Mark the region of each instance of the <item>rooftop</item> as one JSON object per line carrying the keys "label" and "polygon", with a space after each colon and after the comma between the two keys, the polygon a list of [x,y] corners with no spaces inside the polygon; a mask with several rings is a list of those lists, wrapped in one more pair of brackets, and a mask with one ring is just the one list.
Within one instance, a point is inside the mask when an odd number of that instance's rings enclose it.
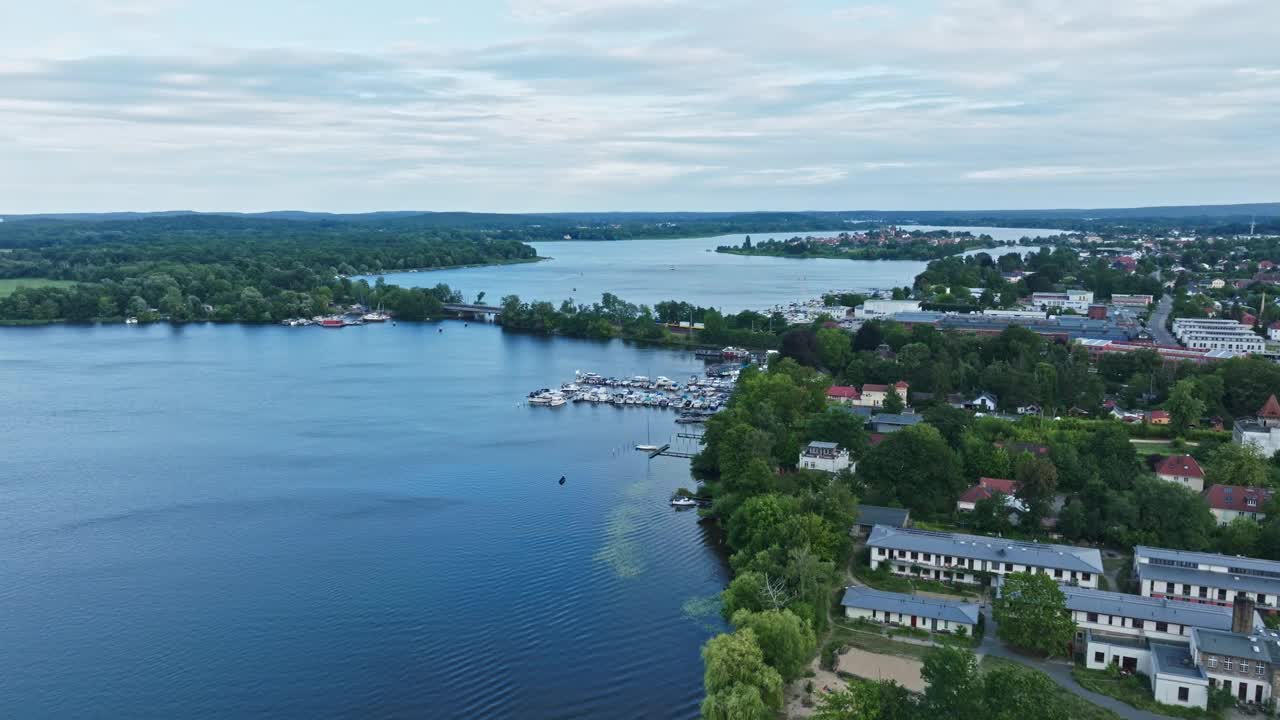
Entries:
{"label": "rooftop", "polygon": [[839,448],[839,443],[822,441],[812,441],[806,446],[810,449],[821,450],[834,450]]}
{"label": "rooftop", "polygon": [[1230,510],[1250,512],[1262,512],[1274,493],[1270,489],[1258,487],[1225,485],[1213,485],[1204,492],[1205,499],[1211,508],[1222,510]]}
{"label": "rooftop", "polygon": [[936,598],[910,595],[876,590],[862,586],[849,586],[846,591],[840,604],[849,607],[890,612],[961,623],[974,624],[978,623],[979,609],[978,604],[943,600]]}
{"label": "rooftop", "polygon": [[1198,628],[1192,631],[1197,648],[1203,652],[1234,657],[1259,660],[1270,663],[1276,663],[1280,658],[1280,636],[1270,632],[1247,635],[1225,631]]}
{"label": "rooftop", "polygon": [[1269,576],[1280,579],[1280,562],[1262,559],[1203,552],[1178,550],[1146,546],[1134,546],[1134,559],[1150,559],[1150,565],[1192,563],[1217,567],[1233,573]]}
{"label": "rooftop", "polygon": [[1179,583],[1214,588],[1225,588],[1254,593],[1263,593],[1280,595],[1280,578],[1266,577],[1252,575],[1218,572],[1193,568],[1146,564],[1138,564],[1137,573],[1140,580],[1152,580]]}
{"label": "rooftop", "polygon": [[882,525],[896,527],[905,527],[909,520],[909,509],[867,505],[858,505],[856,524],[863,526],[869,526]]}
{"label": "rooftop", "polygon": [[1005,539],[955,533],[950,533],[876,526],[872,531],[867,542],[867,546],[967,557],[998,562],[1005,562],[1089,573],[1102,573],[1103,569],[1100,552],[1096,549],[1054,544],[1018,542]]}
{"label": "rooftop", "polygon": [[1204,475],[1203,471],[1196,460],[1189,455],[1174,455],[1163,458],[1155,467],[1156,474],[1192,477],[1203,479]]}
{"label": "rooftop", "polygon": [[878,413],[871,418],[873,423],[907,426],[915,425],[923,422],[923,417],[916,414],[904,414]]}
{"label": "rooftop", "polygon": [[1170,623],[1190,627],[1201,627],[1209,629],[1230,630],[1233,610],[1229,607],[1139,596],[1122,593],[1076,587],[1063,587],[1066,598],[1066,607],[1070,610]]}
{"label": "rooftop", "polygon": [[1153,673],[1200,681],[1207,684],[1207,677],[1202,668],[1196,665],[1187,644],[1177,644],[1152,642],[1148,644],[1151,652],[1152,667]]}

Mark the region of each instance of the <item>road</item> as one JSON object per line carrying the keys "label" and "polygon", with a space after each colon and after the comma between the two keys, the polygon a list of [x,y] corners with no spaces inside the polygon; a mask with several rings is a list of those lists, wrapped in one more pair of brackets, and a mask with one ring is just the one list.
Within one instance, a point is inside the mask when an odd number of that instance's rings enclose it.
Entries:
{"label": "road", "polygon": [[1153,334],[1155,343],[1163,345],[1178,345],[1177,341],[1166,328],[1166,323],[1172,308],[1173,297],[1167,293],[1158,303],[1152,313],[1148,322],[1148,328]]}

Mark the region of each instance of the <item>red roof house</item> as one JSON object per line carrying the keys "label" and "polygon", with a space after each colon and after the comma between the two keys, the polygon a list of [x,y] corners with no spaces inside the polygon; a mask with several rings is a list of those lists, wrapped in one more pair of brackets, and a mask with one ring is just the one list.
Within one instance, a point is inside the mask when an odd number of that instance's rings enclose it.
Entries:
{"label": "red roof house", "polygon": [[828,399],[843,402],[857,400],[861,397],[861,393],[857,388],[849,386],[840,386],[836,385],[830,387],[827,392]]}
{"label": "red roof house", "polygon": [[1203,489],[1204,473],[1195,458],[1188,455],[1174,455],[1165,457],[1158,462],[1155,467],[1155,472],[1160,479],[1177,484],[1199,492]]}
{"label": "red roof house", "polygon": [[1261,418],[1280,419],[1280,402],[1273,393],[1269,397],[1257,414],[1257,417]]}
{"label": "red roof house", "polygon": [[957,510],[963,512],[972,511],[980,500],[989,499],[998,493],[1011,497],[1015,495],[1021,484],[1013,480],[981,477],[977,484],[965,491],[959,498],[957,504]]}
{"label": "red roof house", "polygon": [[1265,515],[1265,508],[1273,496],[1273,491],[1267,488],[1225,485],[1213,485],[1204,492],[1204,497],[1219,524],[1227,524],[1240,517],[1261,521]]}
{"label": "red roof house", "polygon": [[1163,410],[1152,410],[1149,414],[1149,423],[1156,425],[1168,425],[1170,422],[1170,416],[1168,412]]}

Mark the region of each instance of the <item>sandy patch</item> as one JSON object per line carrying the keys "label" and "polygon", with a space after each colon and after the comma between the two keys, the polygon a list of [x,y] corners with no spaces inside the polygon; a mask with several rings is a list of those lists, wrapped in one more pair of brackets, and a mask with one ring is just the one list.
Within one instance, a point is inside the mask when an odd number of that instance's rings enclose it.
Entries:
{"label": "sandy patch", "polygon": [[[793,682],[786,688],[784,706],[785,718],[806,718],[812,716],[816,710],[816,705],[819,698],[828,688],[832,691],[841,691],[847,688],[846,682],[831,671],[820,669],[818,657],[810,664],[810,670],[814,672],[814,677],[808,678],[803,677]],[[806,696],[810,697],[815,707],[805,707],[803,703]],[[806,684],[811,682],[813,686],[812,695],[805,691]]]}
{"label": "sandy patch", "polygon": [[912,692],[924,692],[925,684],[920,674],[923,665],[921,661],[903,657],[873,653],[856,648],[852,648],[838,657],[837,667],[841,671],[870,680],[893,680]]}

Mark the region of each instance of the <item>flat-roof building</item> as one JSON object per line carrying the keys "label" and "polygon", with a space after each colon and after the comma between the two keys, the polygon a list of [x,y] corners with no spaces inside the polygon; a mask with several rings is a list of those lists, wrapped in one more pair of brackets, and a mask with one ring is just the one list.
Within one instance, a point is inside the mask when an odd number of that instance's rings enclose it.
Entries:
{"label": "flat-roof building", "polygon": [[952,601],[936,598],[875,590],[864,586],[849,586],[846,590],[841,602],[847,617],[928,630],[938,632],[962,632],[971,635],[979,619],[979,607],[977,603]]}
{"label": "flat-roof building", "polygon": [[1280,600],[1280,562],[1211,553],[1138,546],[1134,548],[1134,576],[1139,582],[1141,596],[1174,599],[1209,604],[1231,606],[1238,595],[1243,595],[1264,609],[1275,610]]}

